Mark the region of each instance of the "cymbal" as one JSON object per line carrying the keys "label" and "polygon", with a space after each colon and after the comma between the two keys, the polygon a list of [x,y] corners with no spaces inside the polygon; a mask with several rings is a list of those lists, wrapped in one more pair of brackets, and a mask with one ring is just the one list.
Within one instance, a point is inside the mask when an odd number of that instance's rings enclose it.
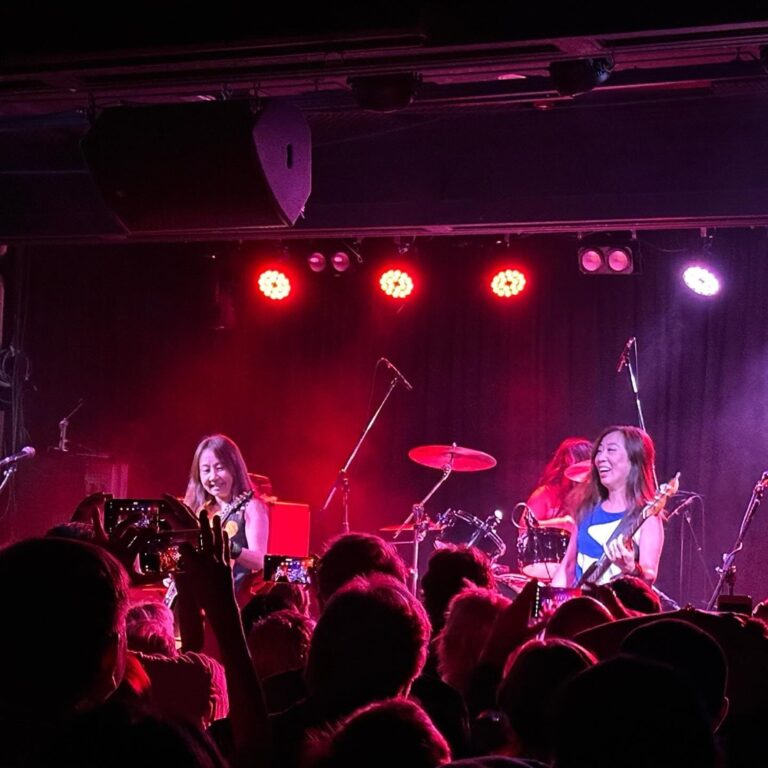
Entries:
{"label": "cymbal", "polygon": [[489,454],[476,450],[453,445],[426,445],[412,448],[408,454],[413,461],[424,466],[440,469],[450,466],[453,471],[462,472],[479,471],[493,468],[497,463],[496,459]]}
{"label": "cymbal", "polygon": [[588,481],[591,471],[592,464],[591,460],[587,459],[582,461],[576,462],[567,467],[564,472],[565,477],[573,482],[582,483]]}
{"label": "cymbal", "polygon": [[[394,533],[400,530],[401,526],[397,525],[392,525],[379,528],[380,532]],[[442,530],[442,525],[436,522],[430,521],[427,530],[431,531]],[[402,531],[413,531],[414,527],[413,524],[410,524],[402,527]]]}

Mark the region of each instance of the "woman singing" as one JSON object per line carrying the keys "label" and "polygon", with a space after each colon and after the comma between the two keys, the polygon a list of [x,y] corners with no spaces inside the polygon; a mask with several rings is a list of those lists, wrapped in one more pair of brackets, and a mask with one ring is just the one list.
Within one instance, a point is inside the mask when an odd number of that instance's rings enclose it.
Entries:
{"label": "woman singing", "polygon": [[552,585],[562,587],[571,586],[579,580],[584,571],[606,551],[612,564],[599,581],[604,582],[624,574],[639,576],[651,585],[656,579],[664,538],[662,520],[657,516],[650,516],[630,541],[620,536],[608,543],[611,534],[628,512],[637,513],[655,496],[655,486],[653,476],[655,449],[650,436],[641,429],[631,426],[613,426],[605,429],[596,442],[592,457],[591,479],[586,500],[579,509],[577,534],[571,538],[564,558],[553,578]]}
{"label": "woman singing", "polygon": [[241,452],[235,443],[225,435],[217,434],[203,439],[195,450],[185,499],[185,503],[197,513],[203,508],[221,517],[223,529],[229,534],[232,556],[235,560],[233,571],[235,585],[238,586],[249,572],[262,569],[267,546],[269,524],[268,505],[260,498],[255,496]]}

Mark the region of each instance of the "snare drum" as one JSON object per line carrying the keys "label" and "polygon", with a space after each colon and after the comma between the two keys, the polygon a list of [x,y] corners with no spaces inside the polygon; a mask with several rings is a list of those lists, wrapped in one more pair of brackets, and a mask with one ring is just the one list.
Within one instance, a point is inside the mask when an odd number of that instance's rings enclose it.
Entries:
{"label": "snare drum", "polygon": [[434,544],[437,549],[449,544],[460,546],[473,546],[483,552],[492,560],[497,558],[504,554],[506,546],[498,534],[481,520],[462,510],[449,509],[439,517],[442,528]]}
{"label": "snare drum", "polygon": [[520,532],[518,537],[517,546],[518,560],[520,571],[529,577],[543,581],[550,581],[558,565],[564,557],[570,537],[569,533],[559,528],[529,528]]}

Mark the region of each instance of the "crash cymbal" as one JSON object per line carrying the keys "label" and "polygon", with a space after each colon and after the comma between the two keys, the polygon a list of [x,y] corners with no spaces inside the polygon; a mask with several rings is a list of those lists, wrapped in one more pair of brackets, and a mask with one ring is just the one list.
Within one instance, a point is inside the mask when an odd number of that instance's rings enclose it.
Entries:
{"label": "crash cymbal", "polygon": [[[398,531],[401,527],[397,525],[388,526],[382,527],[378,530],[381,532],[393,533]],[[431,531],[442,530],[442,526],[439,523],[430,521],[427,530]],[[401,531],[413,531],[414,527],[412,523],[403,527]]]}
{"label": "crash cymbal", "polygon": [[447,465],[451,467],[453,471],[462,472],[486,470],[496,466],[497,462],[495,458],[486,453],[476,450],[453,445],[426,445],[411,449],[408,454],[413,461],[421,465],[443,470]]}
{"label": "crash cymbal", "polygon": [[592,463],[589,459],[573,463],[565,469],[564,474],[566,478],[574,482],[580,483],[587,482],[590,476]]}

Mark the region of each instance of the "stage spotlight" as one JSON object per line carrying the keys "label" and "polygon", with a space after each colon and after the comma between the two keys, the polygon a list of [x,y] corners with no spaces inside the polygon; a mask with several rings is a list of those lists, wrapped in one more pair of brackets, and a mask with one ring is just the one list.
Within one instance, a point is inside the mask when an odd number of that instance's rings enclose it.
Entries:
{"label": "stage spotlight", "polygon": [[559,94],[565,96],[572,96],[590,91],[597,86],[606,82],[613,70],[614,64],[611,58],[604,57],[552,61],[549,66],[549,71],[552,82]]}
{"label": "stage spotlight", "polygon": [[350,266],[350,257],[345,251],[336,251],[331,258],[331,263],[333,267],[337,272],[342,273],[346,271]]}
{"label": "stage spotlight", "polygon": [[620,247],[609,247],[606,252],[606,262],[610,270],[617,273],[624,273],[631,269],[632,263],[631,253],[628,248]]}
{"label": "stage spotlight", "polygon": [[598,250],[594,248],[584,248],[579,251],[579,263],[581,271],[587,273],[595,273],[603,267],[603,260],[602,253]]}
{"label": "stage spotlight", "polygon": [[635,260],[632,248],[626,245],[610,245],[606,246],[588,246],[580,248],[578,252],[579,270],[585,274],[602,274],[627,275],[635,273]]}
{"label": "stage spotlight", "polygon": [[495,274],[491,281],[491,289],[494,294],[501,298],[508,298],[519,295],[526,288],[526,277],[522,272],[516,269],[505,269]]}
{"label": "stage spotlight", "polygon": [[689,289],[698,295],[709,297],[716,295],[720,290],[721,287],[719,277],[708,267],[701,264],[691,264],[686,267],[683,272],[682,277],[685,284]]}
{"label": "stage spotlight", "polygon": [[311,271],[317,273],[322,272],[326,267],[326,259],[323,253],[316,251],[307,256],[307,263]]}
{"label": "stage spotlight", "polygon": [[413,279],[409,273],[400,269],[389,269],[381,274],[379,284],[382,291],[388,296],[392,298],[401,300],[410,296],[414,289],[414,283]]}
{"label": "stage spotlight", "polygon": [[284,272],[274,269],[268,269],[261,272],[258,277],[258,286],[260,291],[270,300],[280,301],[286,298],[291,292],[291,284],[289,278]]}

